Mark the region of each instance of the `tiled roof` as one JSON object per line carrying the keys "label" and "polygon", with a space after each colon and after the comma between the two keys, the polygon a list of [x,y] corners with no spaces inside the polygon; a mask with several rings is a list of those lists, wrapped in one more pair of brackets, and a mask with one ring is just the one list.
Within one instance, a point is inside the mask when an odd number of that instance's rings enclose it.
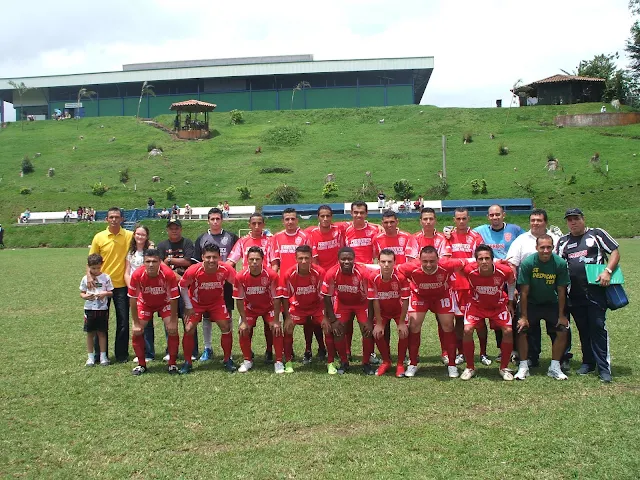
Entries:
{"label": "tiled roof", "polygon": [[590,77],[586,77],[573,75],[564,75],[558,74],[544,79],[533,82],[529,85],[533,85],[547,83],[554,83],[570,81],[591,81],[604,82],[605,80],[601,78]]}
{"label": "tiled roof", "polygon": [[216,108],[217,105],[192,99],[190,100],[174,103],[171,105],[170,110],[174,110],[195,111],[195,110],[202,111],[211,111]]}

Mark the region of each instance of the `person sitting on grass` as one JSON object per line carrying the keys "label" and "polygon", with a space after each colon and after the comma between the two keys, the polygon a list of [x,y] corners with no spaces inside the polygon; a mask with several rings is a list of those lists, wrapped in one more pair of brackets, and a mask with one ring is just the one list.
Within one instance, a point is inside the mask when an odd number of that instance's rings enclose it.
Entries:
{"label": "person sitting on grass", "polygon": [[113,285],[110,276],[102,271],[103,259],[101,255],[97,254],[92,254],[88,256],[87,263],[89,271],[94,280],[94,288],[88,288],[86,274],[82,279],[80,285],[80,296],[85,300],[84,313],[84,330],[87,334],[87,348],[88,356],[85,366],[94,366],[95,362],[94,341],[97,333],[100,352],[99,362],[101,366],[108,366],[110,362],[107,356],[107,344],[106,333],[108,330],[108,300],[112,295]]}

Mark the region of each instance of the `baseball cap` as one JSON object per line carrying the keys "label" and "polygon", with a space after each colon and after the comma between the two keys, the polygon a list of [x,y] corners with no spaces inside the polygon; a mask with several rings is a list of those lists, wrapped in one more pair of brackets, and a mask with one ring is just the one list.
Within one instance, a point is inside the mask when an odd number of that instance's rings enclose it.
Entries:
{"label": "baseball cap", "polygon": [[173,224],[178,225],[176,226],[182,227],[180,220],[176,219],[168,221],[166,226],[167,228]]}
{"label": "baseball cap", "polygon": [[581,209],[577,208],[574,208],[566,210],[564,217],[565,219],[570,216],[582,216],[584,215]]}

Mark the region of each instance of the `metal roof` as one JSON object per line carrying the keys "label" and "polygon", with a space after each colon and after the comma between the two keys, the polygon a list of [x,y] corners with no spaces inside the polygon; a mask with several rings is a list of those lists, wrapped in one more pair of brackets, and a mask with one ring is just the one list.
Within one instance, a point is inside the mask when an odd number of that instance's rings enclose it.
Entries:
{"label": "metal roof", "polygon": [[278,63],[289,63],[307,61],[313,61],[313,54],[306,54],[302,55],[265,56],[257,57],[242,57],[218,59],[192,60],[128,64],[123,65],[123,71],[164,69],[173,68],[203,67],[210,66],[238,65],[251,64]]}

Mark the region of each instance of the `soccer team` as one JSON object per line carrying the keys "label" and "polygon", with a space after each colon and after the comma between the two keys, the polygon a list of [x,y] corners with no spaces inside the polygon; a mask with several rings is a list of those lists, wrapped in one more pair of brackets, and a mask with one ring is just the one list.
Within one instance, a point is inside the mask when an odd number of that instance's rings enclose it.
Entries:
{"label": "soccer team", "polygon": [[[326,360],[328,374],[344,374],[350,367],[354,319],[362,334],[362,371],[367,375],[383,375],[391,369],[390,324],[394,320],[398,334],[396,377],[414,377],[418,371],[422,325],[429,311],[437,318],[442,360],[449,377],[468,380],[476,376],[474,330],[479,338],[481,363],[488,366],[486,320],[496,333],[500,376],[505,380],[525,380],[540,360],[540,321],[544,319],[553,345],[549,376],[564,381],[571,354],[569,311],[579,329],[583,358],[578,374],[589,374],[597,368],[601,381],[611,381],[604,290],[619,260],[618,244],[602,229],[585,228],[583,212],[576,208],[565,212],[569,233],[561,238],[547,228],[547,213],[539,208],[531,211],[529,232],[506,222],[503,207],[493,204],[488,211],[489,224],[470,230],[468,209],[461,207],[454,212],[455,226],[436,232],[436,212],[424,207],[420,214],[421,230],[413,235],[398,229],[398,216],[392,211],[383,212],[381,226],[368,223],[366,202],[354,202],[351,206],[352,222],[334,222],[332,209],[325,204],[317,209],[318,225],[303,230],[298,227],[298,214],[290,207],[283,211],[284,230],[270,237],[265,231],[264,216],[256,213],[249,218],[250,233],[241,238],[222,229],[223,212],[213,207],[208,214],[210,229],[196,240],[191,265],[176,272],[164,250],[145,249],[143,264],[131,274],[126,290],[132,319],[132,345],[138,360],[133,375],[147,373],[144,332],[156,311],[165,324],[169,374],[191,372],[197,341],[193,336],[202,320],[205,346],[201,361],[212,358],[212,322],[220,327],[224,369],[245,374],[255,366],[251,340],[259,317],[263,319],[266,344],[265,363],[274,362],[274,373],[293,373],[293,336],[296,325],[302,325],[305,338],[304,365],[312,361],[312,338],[317,338],[319,359]],[[116,345],[128,328],[128,319],[121,319],[122,287],[117,260],[132,234],[120,228],[121,212],[116,207],[108,211],[109,227],[94,238],[80,290],[84,303],[89,365],[95,365],[98,349],[100,365],[108,365],[106,337],[109,301],[116,303]],[[234,299],[239,315],[238,335],[243,361],[237,368],[232,359]],[[596,286],[585,282],[584,263],[606,264]],[[185,322],[182,343],[185,362],[179,370],[176,364],[179,347],[178,316]],[[173,233],[182,226],[176,219],[166,225]],[[116,360],[127,361],[120,354],[123,346],[116,346]],[[519,357],[516,374],[507,365]],[[465,363],[465,368],[461,375],[457,365]],[[242,270],[234,268],[241,260]]]}

